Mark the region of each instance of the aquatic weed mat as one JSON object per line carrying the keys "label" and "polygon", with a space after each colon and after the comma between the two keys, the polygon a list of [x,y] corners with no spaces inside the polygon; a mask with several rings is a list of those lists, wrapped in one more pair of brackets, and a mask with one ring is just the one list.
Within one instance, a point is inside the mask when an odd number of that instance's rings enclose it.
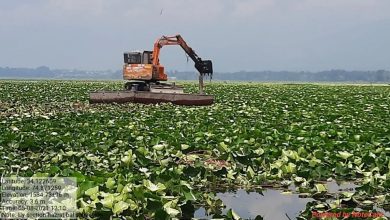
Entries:
{"label": "aquatic weed mat", "polygon": [[[316,212],[328,212],[339,209],[375,211],[376,206],[384,211],[389,210],[390,168],[390,98],[390,88],[386,86],[301,85],[244,83],[212,83],[206,85],[206,93],[216,95],[216,104],[205,107],[186,107],[167,104],[153,105],[131,104],[90,105],[87,100],[89,91],[122,89],[123,82],[62,81],[0,81],[0,170],[3,176],[64,176],[76,177],[78,182],[78,205],[80,217],[90,217],[101,218],[106,216],[125,217],[136,219],[153,218],[194,217],[195,207],[205,206],[211,216],[230,218],[237,218],[238,214],[233,209],[223,213],[224,206],[214,191],[204,190],[213,186],[238,186],[242,188],[264,188],[268,185],[286,188],[304,196],[315,198],[297,217],[310,218]],[[357,186],[353,192],[341,192],[333,197],[324,181],[335,180],[354,181]],[[186,92],[197,93],[197,84],[184,82]]]}

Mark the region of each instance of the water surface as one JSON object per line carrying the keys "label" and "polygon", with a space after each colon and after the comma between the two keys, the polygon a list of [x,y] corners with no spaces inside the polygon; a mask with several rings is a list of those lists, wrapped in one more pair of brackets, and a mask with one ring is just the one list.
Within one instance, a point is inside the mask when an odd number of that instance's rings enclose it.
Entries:
{"label": "water surface", "polygon": [[[299,198],[297,194],[282,194],[282,190],[267,189],[262,192],[263,196],[258,192],[247,192],[244,190],[237,190],[236,192],[218,193],[217,196],[222,200],[226,207],[223,213],[226,213],[231,207],[241,218],[248,219],[253,219],[258,215],[262,216],[265,219],[288,219],[287,216],[294,220],[296,216],[298,216],[300,211],[304,210],[308,202],[313,201],[311,198]],[[195,213],[195,218],[204,219],[210,219],[212,216],[207,216],[205,208],[200,208]]]}
{"label": "water surface", "polygon": [[[306,204],[315,200],[312,198],[305,198],[294,192],[296,187],[292,185],[287,189],[292,190],[287,192],[281,189],[265,189],[260,192],[251,192],[241,189],[234,191],[219,193],[217,193],[217,197],[221,199],[226,206],[222,213],[226,214],[229,209],[233,209],[242,219],[253,219],[259,215],[267,220],[271,220],[275,219],[284,220],[295,219],[299,216],[300,212],[306,210]],[[339,194],[343,192],[354,192],[357,185],[351,182],[337,182],[333,181],[324,183],[326,185],[328,193],[333,194]],[[212,215],[207,215],[205,208],[201,207],[194,212],[194,217],[198,219],[211,219]],[[373,208],[377,211],[381,212],[386,216],[390,216],[390,212],[374,206]],[[357,208],[356,211],[363,211]],[[327,200],[327,202],[331,202],[331,200]]]}

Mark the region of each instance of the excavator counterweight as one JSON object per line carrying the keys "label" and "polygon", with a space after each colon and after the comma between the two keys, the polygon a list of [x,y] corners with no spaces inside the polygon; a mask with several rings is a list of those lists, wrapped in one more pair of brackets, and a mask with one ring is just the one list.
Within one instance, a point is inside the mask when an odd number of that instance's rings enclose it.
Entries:
{"label": "excavator counterweight", "polygon": [[[89,99],[90,103],[122,103],[126,102],[145,103],[145,104],[167,102],[180,105],[211,105],[214,101],[214,96],[203,94],[203,77],[206,76],[212,77],[213,71],[211,60],[202,60],[195,52],[184,40],[179,34],[174,36],[163,36],[154,43],[153,51],[133,52],[124,53],[123,79],[127,81],[122,91],[103,91],[91,92]],[[164,66],[160,65],[159,57],[161,48],[167,45],[179,45],[194,62],[195,66],[199,73],[199,94],[185,94],[182,87],[173,84],[165,83],[168,79]]]}

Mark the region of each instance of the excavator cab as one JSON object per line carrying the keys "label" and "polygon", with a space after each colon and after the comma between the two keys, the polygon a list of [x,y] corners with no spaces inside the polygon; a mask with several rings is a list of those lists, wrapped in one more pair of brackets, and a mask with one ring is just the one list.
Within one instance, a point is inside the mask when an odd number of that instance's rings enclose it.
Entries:
{"label": "excavator cab", "polygon": [[167,76],[164,71],[164,67],[160,65],[154,65],[152,62],[152,57],[153,51],[144,51],[142,52],[128,52],[124,53],[123,80],[130,80],[153,81],[167,81]]}
{"label": "excavator cab", "polygon": [[124,63],[127,64],[151,64],[152,62],[152,58],[151,60],[152,55],[152,51],[143,51],[142,53],[140,52],[130,52],[124,53]]}

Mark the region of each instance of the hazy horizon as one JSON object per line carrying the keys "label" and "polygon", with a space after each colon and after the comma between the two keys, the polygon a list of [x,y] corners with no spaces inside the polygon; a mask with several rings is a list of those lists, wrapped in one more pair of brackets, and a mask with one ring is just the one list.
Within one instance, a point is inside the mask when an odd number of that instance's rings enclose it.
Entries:
{"label": "hazy horizon", "polygon": [[[150,1],[101,0],[65,1],[56,0],[16,1],[6,0],[0,2],[0,66],[35,68],[41,66],[47,66],[53,69],[108,70],[116,71],[122,67],[122,52],[133,50],[151,50],[155,40],[162,35],[168,35],[180,33],[202,58],[213,60],[215,72],[260,71],[309,71],[314,72],[334,69],[357,70],[369,70],[390,69],[390,45],[388,41],[390,37],[390,0],[295,0],[291,1],[273,0],[245,0],[241,1],[225,0],[201,1],[190,0],[184,1],[174,0]],[[161,61],[169,71],[194,71],[192,61],[188,62],[181,48],[169,46],[162,50]]]}
{"label": "hazy horizon", "polygon": [[[248,70],[226,71],[214,71],[214,73],[221,73],[223,74],[228,73],[251,72],[256,72],[260,73],[265,72],[291,72],[298,73],[302,72],[309,73],[317,73],[330,71],[334,71],[357,72],[368,72],[383,71],[390,72],[390,69],[369,69],[365,70],[357,69],[326,69],[314,71],[304,70],[290,70],[286,69],[274,70],[264,69],[262,70]],[[38,69],[43,67],[45,68],[49,68],[50,71],[57,71],[55,70],[64,71],[78,71],[89,72],[87,71],[95,72],[93,71],[100,72],[122,72],[122,66],[118,66],[120,67],[116,69],[92,69],[70,68],[53,68],[49,66],[45,65],[41,65],[41,66],[30,67],[22,66],[0,66],[0,68],[9,68],[14,70],[15,69],[32,69],[30,70]],[[197,73],[197,71],[194,67],[193,69],[182,70],[172,69],[172,68],[165,71],[170,72],[192,72]]]}

